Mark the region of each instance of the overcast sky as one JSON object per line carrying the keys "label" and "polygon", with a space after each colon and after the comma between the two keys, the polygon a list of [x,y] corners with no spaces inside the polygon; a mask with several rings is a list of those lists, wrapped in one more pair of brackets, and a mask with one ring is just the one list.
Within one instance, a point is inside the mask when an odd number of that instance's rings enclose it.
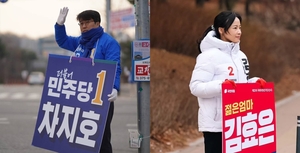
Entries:
{"label": "overcast sky", "polygon": [[[99,11],[101,15],[101,25],[105,30],[106,26],[106,13],[105,9],[106,5],[106,0],[9,0],[5,3],[0,3],[0,33],[4,33],[8,32],[16,34],[22,36],[26,36],[30,38],[36,39],[41,37],[48,36],[54,34],[54,25],[56,21],[59,14],[60,8],[67,6],[69,9],[68,15],[65,24],[67,28],[67,34],[76,36],[80,34],[79,28],[76,19],[77,14],[87,9],[93,9]],[[111,0],[111,7],[112,11],[120,10],[131,7],[131,4],[126,0]]]}

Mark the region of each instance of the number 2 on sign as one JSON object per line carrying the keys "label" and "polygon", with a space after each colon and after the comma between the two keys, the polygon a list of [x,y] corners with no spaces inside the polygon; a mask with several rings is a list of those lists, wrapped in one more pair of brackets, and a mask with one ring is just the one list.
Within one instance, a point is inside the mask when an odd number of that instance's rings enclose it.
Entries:
{"label": "number 2 on sign", "polygon": [[229,76],[233,76],[234,75],[233,71],[233,67],[229,66],[228,69],[229,71],[230,69]]}
{"label": "number 2 on sign", "polygon": [[101,105],[102,107],[103,101],[102,99],[101,99],[103,91],[104,83],[106,75],[106,71],[103,71],[103,70],[99,73],[97,73],[98,82],[96,91],[95,96],[96,97],[92,100],[92,104],[99,105]]}

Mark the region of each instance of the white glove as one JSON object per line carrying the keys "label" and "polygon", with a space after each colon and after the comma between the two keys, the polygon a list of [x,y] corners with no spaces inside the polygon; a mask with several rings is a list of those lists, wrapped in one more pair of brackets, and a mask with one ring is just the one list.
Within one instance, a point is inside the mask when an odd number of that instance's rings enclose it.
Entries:
{"label": "white glove", "polygon": [[64,8],[60,9],[60,12],[57,20],[57,24],[62,25],[65,23],[66,17],[68,13],[68,9],[69,11],[68,7],[62,7]]}
{"label": "white glove", "polygon": [[109,96],[108,101],[111,102],[112,102],[116,100],[117,99],[118,91],[117,90],[113,88],[112,93],[110,94],[108,94],[108,98]]}
{"label": "white glove", "polygon": [[258,77],[253,77],[247,80],[249,81],[246,82],[251,83],[256,83],[256,81],[260,78]]}

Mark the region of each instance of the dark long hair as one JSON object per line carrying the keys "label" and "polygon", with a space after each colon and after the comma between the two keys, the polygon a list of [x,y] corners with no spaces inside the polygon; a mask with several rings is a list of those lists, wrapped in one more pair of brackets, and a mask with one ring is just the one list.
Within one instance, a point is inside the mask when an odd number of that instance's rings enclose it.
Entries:
{"label": "dark long hair", "polygon": [[214,23],[213,25],[208,27],[204,32],[201,38],[202,39],[197,40],[198,48],[198,49],[201,54],[200,44],[201,42],[208,33],[209,32],[213,30],[215,31],[216,35],[216,37],[220,39],[219,27],[224,28],[224,31],[227,32],[229,28],[232,24],[234,21],[236,17],[240,20],[240,23],[242,23],[242,19],[240,15],[238,13],[231,11],[224,11],[220,13],[214,18]]}

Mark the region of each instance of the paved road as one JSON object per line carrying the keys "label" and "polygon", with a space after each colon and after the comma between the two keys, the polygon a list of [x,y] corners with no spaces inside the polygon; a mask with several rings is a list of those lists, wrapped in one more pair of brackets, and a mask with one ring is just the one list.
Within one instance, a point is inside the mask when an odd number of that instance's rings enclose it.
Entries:
{"label": "paved road", "polygon": [[[300,116],[300,103],[299,101],[300,97],[300,93],[294,93],[293,95],[277,102],[276,105],[276,132],[277,138],[276,136],[277,142],[277,153],[295,153],[296,151],[296,144],[297,120],[297,116]],[[173,153],[204,153],[204,146],[203,139],[201,138],[192,143],[191,143],[189,147],[177,150],[172,152]]]}
{"label": "paved road", "polygon": [[[42,90],[42,86],[15,85],[9,86],[0,85],[0,153],[53,153],[50,151],[32,146],[31,144],[36,121],[36,117],[38,112],[39,104],[41,97]],[[121,94],[115,103],[115,112],[112,123],[112,142],[114,153],[137,153],[139,150],[129,148],[129,136],[128,129],[137,129],[137,113],[136,90],[136,86],[123,85],[121,90]]]}

